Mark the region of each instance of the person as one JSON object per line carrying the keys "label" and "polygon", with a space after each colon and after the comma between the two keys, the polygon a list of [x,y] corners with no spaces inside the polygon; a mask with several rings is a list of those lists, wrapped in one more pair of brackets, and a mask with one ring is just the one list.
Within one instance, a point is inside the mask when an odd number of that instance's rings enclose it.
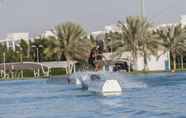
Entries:
{"label": "person", "polygon": [[96,57],[96,48],[93,48],[91,51],[88,61],[88,62],[91,66],[91,68],[95,68],[96,67],[95,63]]}
{"label": "person", "polygon": [[95,67],[95,71],[103,70],[102,69],[103,65],[102,54],[98,54],[97,56],[96,54],[96,59],[95,63],[96,61]]}
{"label": "person", "polygon": [[103,57],[102,52],[99,48],[99,46],[95,47],[91,50],[91,52],[89,57],[89,61],[88,59],[90,65],[94,68],[95,68],[95,72],[96,71],[102,70],[103,66]]}
{"label": "person", "polygon": [[96,59],[95,63],[96,61],[95,67],[96,65],[95,70],[95,71],[99,71],[103,69],[104,64],[103,59],[103,50],[99,47],[101,46],[97,46],[96,53]]}

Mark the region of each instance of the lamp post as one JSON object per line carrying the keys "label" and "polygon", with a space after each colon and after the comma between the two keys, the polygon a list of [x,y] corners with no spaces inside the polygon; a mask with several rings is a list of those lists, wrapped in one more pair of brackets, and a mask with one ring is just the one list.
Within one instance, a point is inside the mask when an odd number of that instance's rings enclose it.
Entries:
{"label": "lamp post", "polygon": [[[19,56],[20,63],[23,63],[23,53],[22,55],[23,48],[19,45],[17,45],[19,49],[20,50],[16,52],[20,55]],[[21,78],[23,78],[24,77],[23,70],[21,70]]]}
{"label": "lamp post", "polygon": [[32,48],[36,48],[36,52],[37,62],[39,63],[40,62],[39,49],[40,48],[44,47],[41,45],[32,45]]}
{"label": "lamp post", "polygon": [[20,47],[19,46],[20,50],[19,52],[20,56],[20,62],[23,63],[23,54],[22,53],[23,49]]}
{"label": "lamp post", "polygon": [[[23,50],[20,46],[20,62],[23,63],[23,55],[22,52]],[[21,70],[21,77],[23,78],[24,77],[23,70]]]}
{"label": "lamp post", "polygon": [[15,52],[19,53],[19,59],[22,64],[23,62],[23,49],[20,45],[20,44],[15,45],[19,48],[19,49],[20,50]]}
{"label": "lamp post", "polygon": [[144,17],[144,0],[140,0],[140,16],[143,17]]}
{"label": "lamp post", "polygon": [[7,53],[3,52],[3,60],[4,72],[4,78],[6,78],[6,54]]}
{"label": "lamp post", "polygon": [[[32,45],[32,48],[36,48],[36,52],[37,62],[38,64],[40,62],[39,49],[40,48],[44,47],[41,45]],[[37,71],[37,75],[40,76],[40,69],[38,67]]]}

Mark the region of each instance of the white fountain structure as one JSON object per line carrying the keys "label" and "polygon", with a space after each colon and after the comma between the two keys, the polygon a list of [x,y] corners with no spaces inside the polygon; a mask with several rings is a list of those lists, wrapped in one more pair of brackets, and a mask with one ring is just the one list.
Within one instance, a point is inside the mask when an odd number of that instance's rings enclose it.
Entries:
{"label": "white fountain structure", "polygon": [[93,92],[97,94],[104,95],[120,95],[122,92],[122,88],[118,80],[114,79],[115,78],[109,79],[111,78],[105,78],[104,74],[103,73],[93,72],[88,72],[84,73],[80,72],[82,73],[76,73],[71,76],[71,81],[77,85],[80,85],[81,88],[84,88],[88,90],[89,91]]}

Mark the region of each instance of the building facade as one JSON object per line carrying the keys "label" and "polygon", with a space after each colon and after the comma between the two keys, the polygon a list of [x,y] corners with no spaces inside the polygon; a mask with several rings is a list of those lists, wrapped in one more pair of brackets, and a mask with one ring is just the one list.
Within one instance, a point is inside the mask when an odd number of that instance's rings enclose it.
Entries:
{"label": "building facade", "polygon": [[0,40],[0,43],[4,43],[7,47],[8,49],[11,48],[14,50],[15,50],[16,46],[17,44],[18,46],[18,43],[22,40],[29,41],[29,33],[9,33],[8,35],[7,33],[7,37],[3,40]]}
{"label": "building facade", "polygon": [[[111,64],[114,64],[118,62],[125,62],[129,65],[128,66],[130,65],[133,70],[139,71],[143,71],[144,69],[144,58],[143,56],[139,54],[137,57],[136,61],[133,64],[133,60],[134,60],[131,53],[129,52],[123,52],[122,55],[118,56],[113,56],[112,53],[104,53],[103,56],[104,54],[104,58],[107,62],[108,61],[114,62]],[[164,53],[161,51],[159,51],[158,54],[160,56],[151,55],[148,57],[147,62],[147,69],[150,71],[170,71],[171,67],[170,66],[170,56],[169,52]],[[111,65],[112,67],[115,65]]]}

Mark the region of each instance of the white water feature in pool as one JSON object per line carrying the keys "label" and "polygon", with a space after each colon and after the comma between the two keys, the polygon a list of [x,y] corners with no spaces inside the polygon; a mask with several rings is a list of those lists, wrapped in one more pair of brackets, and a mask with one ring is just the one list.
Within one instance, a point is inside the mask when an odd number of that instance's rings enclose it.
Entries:
{"label": "white water feature in pool", "polygon": [[[101,80],[117,80],[119,83],[123,91],[124,90],[127,88],[146,88],[147,86],[148,85],[144,83],[144,82],[136,80],[134,77],[134,79],[127,73],[122,73],[110,72],[104,71],[96,72],[89,71],[85,72],[77,72],[71,75],[71,78],[70,76],[72,82],[78,85],[80,85],[86,83],[90,83],[91,77],[93,75],[98,75]],[[82,85],[85,86],[86,88],[86,85]],[[83,80],[83,83],[82,82]]]}

